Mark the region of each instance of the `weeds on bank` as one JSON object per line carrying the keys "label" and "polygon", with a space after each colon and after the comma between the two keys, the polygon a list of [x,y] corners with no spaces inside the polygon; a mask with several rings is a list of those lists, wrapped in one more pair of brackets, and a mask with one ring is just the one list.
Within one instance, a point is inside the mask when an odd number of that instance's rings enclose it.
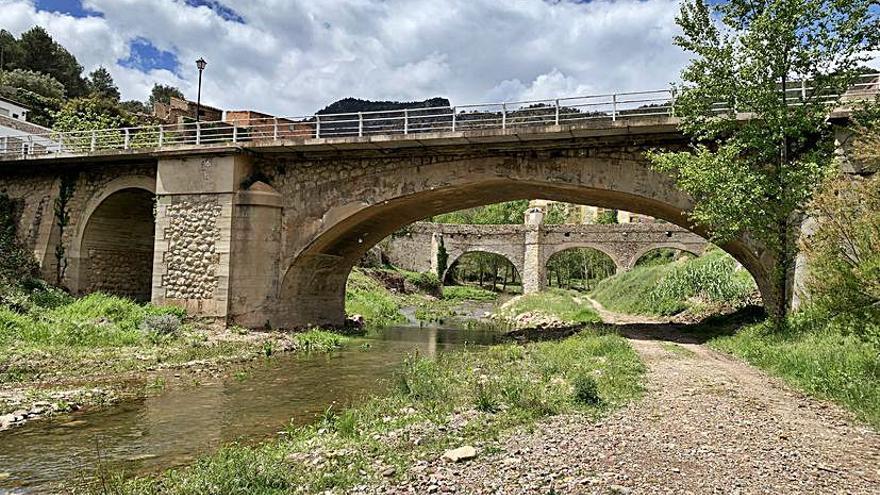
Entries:
{"label": "weeds on bank", "polygon": [[445,286],[442,291],[443,299],[447,301],[454,301],[458,302],[465,301],[477,301],[484,302],[495,301],[498,297],[498,293],[485,289],[469,286]]}
{"label": "weeds on bank", "polygon": [[510,429],[549,415],[576,411],[597,415],[637,397],[641,390],[642,365],[623,337],[590,330],[561,341],[498,346],[483,350],[464,350],[441,354],[435,359],[412,355],[404,361],[384,397],[373,398],[347,410],[327,410],[314,425],[289,428],[284,438],[255,447],[230,445],[188,467],[169,471],[161,475],[124,481],[117,478],[111,491],[124,494],[243,493],[315,493],[334,489],[340,491],[357,484],[375,482],[391,466],[399,476],[415,460],[438,455],[448,448],[469,444],[480,447],[484,456],[491,446],[482,446]]}
{"label": "weeds on bank", "polygon": [[830,322],[821,315],[808,311],[791,317],[785,331],[778,331],[769,321],[744,327],[734,335],[718,336],[708,342],[711,347],[737,356],[754,365],[782,378],[793,386],[820,398],[836,401],[853,411],[862,419],[880,429],[880,347]]}
{"label": "weeds on bank", "polygon": [[664,265],[638,266],[628,271],[601,281],[591,295],[607,309],[623,313],[653,315],[672,315],[707,304],[741,305],[757,290],[754,281],[746,270],[738,267],[735,260],[716,247],[699,258],[686,259]]}
{"label": "weeds on bank", "polygon": [[350,315],[358,314],[363,316],[368,325],[381,327],[404,321],[404,318],[400,312],[401,306],[399,298],[392,294],[378,281],[357,268],[352,270],[347,282],[345,305],[346,313]]}

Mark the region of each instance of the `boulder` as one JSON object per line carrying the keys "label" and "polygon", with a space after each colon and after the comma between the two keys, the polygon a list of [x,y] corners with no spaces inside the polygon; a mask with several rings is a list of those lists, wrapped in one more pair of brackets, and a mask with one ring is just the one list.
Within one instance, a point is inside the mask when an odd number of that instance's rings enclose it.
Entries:
{"label": "boulder", "polygon": [[452,462],[458,462],[464,460],[468,460],[476,457],[476,451],[474,447],[470,446],[463,446],[458,448],[446,451],[443,455],[442,458]]}

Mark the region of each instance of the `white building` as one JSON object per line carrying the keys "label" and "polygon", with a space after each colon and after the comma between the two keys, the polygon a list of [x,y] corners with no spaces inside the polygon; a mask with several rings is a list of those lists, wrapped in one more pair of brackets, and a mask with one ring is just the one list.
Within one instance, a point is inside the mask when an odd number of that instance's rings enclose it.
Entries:
{"label": "white building", "polygon": [[27,121],[27,116],[29,109],[20,103],[0,96],[0,155],[9,154],[19,155],[38,154],[59,150],[58,143],[50,139],[51,130]]}

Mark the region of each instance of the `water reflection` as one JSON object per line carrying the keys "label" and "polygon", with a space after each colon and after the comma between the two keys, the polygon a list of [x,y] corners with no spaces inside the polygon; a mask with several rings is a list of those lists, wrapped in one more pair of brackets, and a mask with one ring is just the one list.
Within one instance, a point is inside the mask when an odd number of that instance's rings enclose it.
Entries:
{"label": "water reflection", "polygon": [[38,422],[0,434],[0,472],[10,475],[0,481],[0,494],[55,490],[63,480],[82,480],[98,466],[135,472],[150,471],[190,462],[195,457],[230,441],[254,442],[272,436],[290,421],[301,424],[310,422],[330,405],[345,406],[365,396],[379,392],[402,359],[411,352],[432,356],[442,351],[469,345],[485,345],[497,342],[500,337],[496,332],[432,327],[396,327],[386,329],[367,339],[369,351],[354,345],[340,352],[310,356],[282,356],[248,367],[244,379],[232,378],[194,386],[174,387],[157,396],[102,411],[75,414],[58,421]]}

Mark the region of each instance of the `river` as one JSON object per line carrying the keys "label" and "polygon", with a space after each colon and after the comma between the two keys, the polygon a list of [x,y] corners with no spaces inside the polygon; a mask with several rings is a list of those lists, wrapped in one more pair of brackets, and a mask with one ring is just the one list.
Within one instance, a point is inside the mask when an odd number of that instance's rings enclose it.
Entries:
{"label": "river", "polygon": [[429,355],[470,345],[483,346],[499,342],[502,334],[489,330],[467,330],[464,325],[410,326],[384,328],[333,353],[305,355],[281,355],[256,363],[226,377],[198,384],[173,385],[157,395],[107,408],[81,412],[45,421],[36,421],[0,434],[0,494],[41,493],[93,479],[98,469],[113,471],[122,469],[129,474],[141,474],[190,463],[198,456],[214,450],[223,444],[236,441],[251,443],[271,438],[290,423],[308,424],[329,407],[344,407],[363,397],[381,392],[404,357],[413,352]]}

